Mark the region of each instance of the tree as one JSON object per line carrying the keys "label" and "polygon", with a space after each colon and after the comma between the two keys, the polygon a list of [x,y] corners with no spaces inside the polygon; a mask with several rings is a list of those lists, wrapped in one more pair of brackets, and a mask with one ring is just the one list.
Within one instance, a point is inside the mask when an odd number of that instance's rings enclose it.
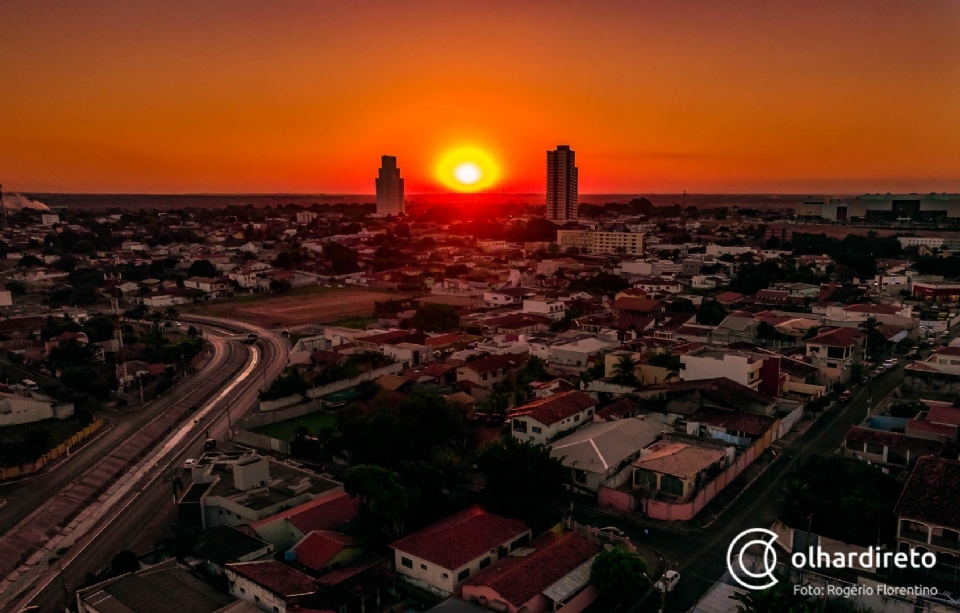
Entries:
{"label": "tree", "polygon": [[858,325],[858,329],[862,331],[866,334],[866,346],[865,348],[868,355],[871,355],[871,341],[873,341],[874,348],[881,347],[885,342],[885,340],[878,330],[880,325],[876,318],[871,316],[869,317]]}
{"label": "tree", "polygon": [[551,457],[549,448],[526,441],[521,442],[511,436],[500,441],[488,444],[482,449],[477,458],[477,466],[486,478],[486,486],[483,492],[483,500],[492,512],[522,520],[532,527],[536,533],[550,526],[557,518],[568,495],[565,485],[568,478],[568,472],[559,459]]}
{"label": "tree", "polygon": [[135,554],[129,550],[122,550],[112,558],[110,568],[110,574],[114,577],[138,571],[140,568],[138,560]]}
{"label": "tree", "polygon": [[292,289],[292,285],[290,281],[285,279],[271,279],[269,286],[271,291],[282,293],[288,292]]}
{"label": "tree", "polygon": [[188,276],[193,277],[199,277],[214,278],[218,276],[218,272],[215,266],[208,260],[203,259],[199,260],[195,260],[191,265],[188,271]]}
{"label": "tree", "polygon": [[165,315],[165,319],[172,321],[179,319],[180,313],[176,306],[171,305],[166,308]]}
{"label": "tree", "polygon": [[397,473],[378,466],[366,465],[357,465],[347,470],[344,476],[344,488],[347,493],[357,497],[360,503],[357,522],[370,544],[381,544],[395,540],[403,536],[410,511],[411,494],[403,485]]}
{"label": "tree", "polygon": [[616,382],[623,385],[632,385],[638,383],[635,372],[637,365],[631,353],[623,353],[613,367],[613,375]]}
{"label": "tree", "polygon": [[8,281],[6,284],[6,289],[11,292],[12,295],[17,296],[22,295],[26,293],[26,286],[23,282],[17,281]]}
{"label": "tree", "polygon": [[590,571],[590,580],[600,593],[619,604],[635,603],[650,588],[650,580],[645,576],[646,564],[641,556],[622,547],[616,547],[610,550],[603,550],[596,557]]}
{"label": "tree", "polygon": [[699,325],[717,326],[726,318],[727,312],[717,300],[704,300],[701,304],[700,308],[697,313],[696,320]]}
{"label": "tree", "polygon": [[410,322],[413,327],[425,332],[449,332],[455,330],[459,327],[460,317],[454,308],[449,305],[443,304],[426,303],[419,307]]}

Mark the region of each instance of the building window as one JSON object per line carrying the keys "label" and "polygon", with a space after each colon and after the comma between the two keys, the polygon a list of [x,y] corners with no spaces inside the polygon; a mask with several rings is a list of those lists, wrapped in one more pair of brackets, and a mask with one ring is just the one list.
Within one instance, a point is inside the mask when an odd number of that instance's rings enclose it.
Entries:
{"label": "building window", "polygon": [[871,443],[866,443],[866,453],[874,454],[878,455],[882,455],[884,450],[884,446],[879,444]]}
{"label": "building window", "polygon": [[578,413],[575,417],[574,415],[574,422],[578,422],[580,419],[581,417]]}
{"label": "building window", "polygon": [[485,568],[491,564],[491,558],[489,557],[485,557],[487,558],[482,559],[479,564],[479,568],[481,569]]}
{"label": "building window", "polygon": [[421,570],[427,570],[427,566],[425,564],[421,564],[420,566]]}
{"label": "building window", "polygon": [[255,595],[255,597],[254,598],[256,603],[259,603],[261,601],[260,597]]}
{"label": "building window", "polygon": [[676,477],[668,475],[661,475],[661,491],[665,493],[681,497],[683,496],[684,486],[683,481]]}
{"label": "building window", "polygon": [[471,569],[467,568],[458,573],[457,582],[461,582],[467,579],[470,575],[470,570]]}
{"label": "building window", "polygon": [[245,594],[245,588],[240,587],[242,588],[240,588],[240,593],[243,594]]}
{"label": "building window", "polygon": [[534,425],[531,429],[534,434],[542,434],[542,428],[535,426]]}
{"label": "building window", "polygon": [[446,579],[449,578],[449,574],[445,572],[443,573],[442,574],[442,578]]}
{"label": "building window", "polygon": [[515,419],[513,421],[513,431],[517,432],[526,433],[527,431],[527,422],[523,420]]}
{"label": "building window", "polygon": [[401,562],[402,566],[413,569],[413,564],[411,559],[405,557],[401,557]]}

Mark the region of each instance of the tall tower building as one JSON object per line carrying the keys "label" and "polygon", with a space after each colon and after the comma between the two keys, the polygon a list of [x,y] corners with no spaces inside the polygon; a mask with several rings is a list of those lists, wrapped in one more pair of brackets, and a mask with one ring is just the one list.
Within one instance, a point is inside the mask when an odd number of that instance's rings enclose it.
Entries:
{"label": "tall tower building", "polygon": [[404,181],[400,176],[400,171],[397,165],[396,157],[383,155],[378,177],[376,180],[377,214],[382,216],[391,215],[397,216],[401,213],[405,213],[404,188]]}
{"label": "tall tower building", "polygon": [[556,223],[563,223],[577,218],[578,196],[578,170],[575,164],[575,152],[565,145],[559,145],[556,150],[547,152],[547,218]]}

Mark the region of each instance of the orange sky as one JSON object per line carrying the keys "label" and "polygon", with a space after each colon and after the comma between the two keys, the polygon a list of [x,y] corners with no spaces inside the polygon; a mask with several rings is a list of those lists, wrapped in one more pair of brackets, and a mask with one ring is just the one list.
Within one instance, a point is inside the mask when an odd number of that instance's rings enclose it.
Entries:
{"label": "orange sky", "polygon": [[432,172],[445,151],[462,146],[482,147],[499,161],[501,179],[495,189],[543,192],[545,150],[563,142],[577,150],[581,192],[719,192],[960,191],[960,5],[954,0],[875,0],[595,2],[446,1],[162,2],[30,2],[0,3],[0,178],[5,190],[96,192],[286,192],[371,193],[381,153],[396,155],[410,193],[445,191]]}

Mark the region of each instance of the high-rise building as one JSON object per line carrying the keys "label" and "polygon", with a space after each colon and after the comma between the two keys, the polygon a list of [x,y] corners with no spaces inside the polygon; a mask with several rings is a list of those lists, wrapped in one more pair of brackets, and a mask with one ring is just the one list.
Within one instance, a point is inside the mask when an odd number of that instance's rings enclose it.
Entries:
{"label": "high-rise building", "polygon": [[575,163],[575,152],[565,145],[559,145],[556,150],[547,152],[547,218],[557,223],[561,223],[577,219],[578,195],[578,172]]}
{"label": "high-rise building", "polygon": [[376,180],[377,214],[382,216],[391,215],[395,216],[405,212],[404,189],[404,181],[400,176],[400,171],[397,165],[396,157],[383,155],[378,177]]}

